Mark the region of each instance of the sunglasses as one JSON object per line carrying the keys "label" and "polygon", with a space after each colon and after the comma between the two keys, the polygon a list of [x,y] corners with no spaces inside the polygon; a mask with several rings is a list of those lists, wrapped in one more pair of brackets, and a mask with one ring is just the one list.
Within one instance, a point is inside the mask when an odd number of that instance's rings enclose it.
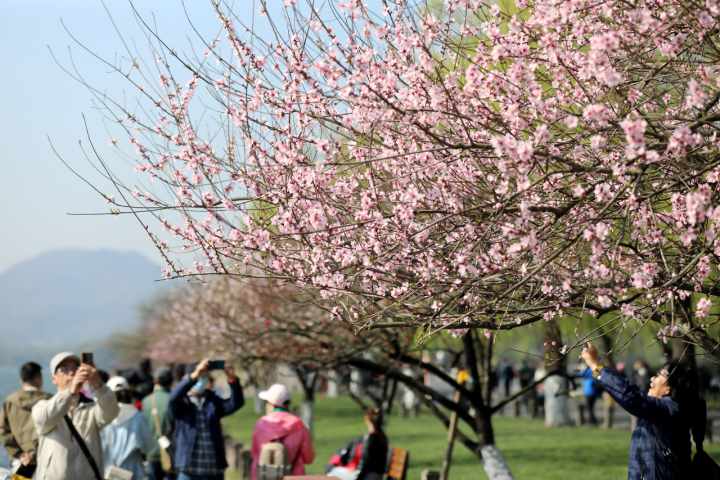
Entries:
{"label": "sunglasses", "polygon": [[76,372],[79,368],[78,364],[73,366],[64,366],[58,367],[56,370],[56,374],[58,371],[67,374],[71,372]]}

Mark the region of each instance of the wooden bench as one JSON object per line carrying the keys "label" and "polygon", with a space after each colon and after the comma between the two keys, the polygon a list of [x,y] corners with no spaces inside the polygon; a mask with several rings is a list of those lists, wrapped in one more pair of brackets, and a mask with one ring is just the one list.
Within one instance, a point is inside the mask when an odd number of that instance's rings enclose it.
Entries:
{"label": "wooden bench", "polygon": [[386,471],[387,476],[386,477],[387,480],[406,480],[406,476],[409,463],[409,452],[398,448],[389,447],[388,451],[388,455]]}
{"label": "wooden bench", "polygon": [[283,476],[283,480],[333,480],[339,480],[336,476],[318,475],[310,475],[308,476]]}
{"label": "wooden bench", "polygon": [[[406,480],[406,476],[409,463],[409,455],[408,451],[397,448],[389,447],[386,466],[386,480]],[[315,475],[308,476],[285,476],[283,480],[340,480],[335,477]]]}

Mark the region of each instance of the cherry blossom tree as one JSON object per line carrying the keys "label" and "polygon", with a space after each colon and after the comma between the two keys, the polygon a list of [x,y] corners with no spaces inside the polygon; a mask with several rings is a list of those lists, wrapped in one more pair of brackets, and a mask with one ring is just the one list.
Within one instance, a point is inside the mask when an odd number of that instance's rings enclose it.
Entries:
{"label": "cherry blossom tree", "polygon": [[[254,279],[246,283],[225,276],[209,283],[192,285],[188,288],[168,292],[159,300],[166,308],[154,309],[143,330],[146,353],[157,360],[181,362],[208,356],[229,360],[241,367],[251,375],[251,382],[258,387],[266,387],[271,376],[268,371],[283,366],[289,366],[297,376],[305,394],[301,417],[311,429],[314,409],[314,396],[318,378],[328,370],[352,363],[352,359],[372,356],[374,364],[385,370],[394,357],[405,355],[415,347],[410,332],[377,331],[358,336],[352,326],[333,320],[320,308],[298,289],[276,285],[266,280]],[[382,396],[375,401],[388,410],[388,399]]]}
{"label": "cherry blossom tree", "polygon": [[[299,287],[329,303],[332,317],[363,329],[420,328],[422,340],[443,329],[460,336],[478,328],[472,338],[560,317],[611,314],[611,327],[639,330],[655,324],[660,338],[681,337],[720,359],[717,340],[705,331],[718,320],[712,309],[719,287],[716,273],[720,211],[718,203],[720,94],[717,46],[719,6],[716,0],[516,0],[502,5],[480,0],[341,2],[324,5],[286,0],[283,8],[261,2],[256,24],[221,0],[212,3],[224,32],[222,38],[203,39],[203,55],[182,55],[147,26],[155,62],[149,66],[133,60],[130,69],[107,62],[137,89],[136,99],[127,103],[93,88],[107,117],[115,119],[121,140],[109,139],[120,153],[136,162],[136,185],[125,183],[114,172],[120,167],[99,158],[118,191],[104,196],[117,214],[153,215],[165,233],[155,234],[145,220],[142,224],[167,261],[164,277],[258,277]],[[188,254],[195,254],[193,266],[181,264]],[[568,354],[569,347],[557,345],[559,354]]]}
{"label": "cherry blossom tree", "polygon": [[[684,334],[713,352],[718,343],[703,332],[714,320],[711,295],[716,294],[716,233],[720,212],[715,206],[719,161],[716,129],[718,97],[715,2],[646,1],[631,5],[612,1],[518,1],[503,8],[476,0],[447,0],[441,5],[383,1],[378,12],[354,0],[320,11],[289,2],[280,14],[289,34],[262,7],[258,13],[274,28],[274,39],[257,37],[224,3],[213,3],[226,37],[210,40],[201,58],[181,57],[157,37],[156,65],[141,69],[137,61],[125,75],[140,90],[132,108],[102,95],[103,105],[135,147],[136,171],[153,183],[131,187],[117,180],[119,197],[105,196],[121,212],[152,212],[180,248],[197,254],[193,267],[182,268],[167,239],[148,231],[169,262],[163,276],[247,275],[249,266],[259,275],[306,288],[336,303],[331,314],[363,328],[421,327],[427,336],[441,328],[462,333],[466,328],[509,329],[567,314],[620,312],[616,320],[640,329],[649,319],[661,323],[661,335]],[[218,121],[209,122],[192,109],[201,107]],[[185,86],[170,64],[184,67]],[[690,311],[679,306],[697,291]],[[205,99],[192,105],[198,89]]]}

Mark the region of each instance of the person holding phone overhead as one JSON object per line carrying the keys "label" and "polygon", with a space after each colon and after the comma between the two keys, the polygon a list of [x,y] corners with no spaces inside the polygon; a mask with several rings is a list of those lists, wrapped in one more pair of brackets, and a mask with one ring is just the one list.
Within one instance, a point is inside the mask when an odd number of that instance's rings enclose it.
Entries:
{"label": "person holding phone overhead", "polygon": [[628,478],[632,480],[679,480],[693,478],[690,474],[692,468],[690,434],[691,430],[698,452],[702,451],[706,417],[706,404],[699,396],[699,387],[697,374],[689,365],[675,361],[666,362],[651,379],[649,390],[645,392],[609,368],[604,368],[592,343],[587,343],[580,356],[592,371],[592,377],[596,378],[607,393],[625,410],[639,419],[631,438]]}
{"label": "person holding phone overhead", "polygon": [[[82,363],[80,358],[71,352],[63,352],[54,356],[50,362],[51,382],[57,386],[58,393],[48,400],[41,400],[32,407],[32,416],[39,438],[37,461],[37,468],[34,478],[40,480],[90,479],[102,480],[104,463],[100,431],[117,417],[119,408],[115,394],[103,383],[94,364]],[[86,397],[82,392],[83,386],[86,382],[93,390],[92,398]]]}
{"label": "person holding phone overhead", "polygon": [[214,394],[212,380],[209,376],[211,364],[210,358],[206,358],[197,364],[192,373],[184,379],[174,388],[169,397],[169,411],[175,422],[176,454],[174,459],[175,467],[180,470],[178,480],[224,480],[224,471],[228,465],[226,460],[224,442],[220,423],[220,419],[235,412],[245,404],[242,388],[232,366],[213,362],[212,366],[217,368],[222,365],[227,376],[230,389],[230,396],[226,401]]}

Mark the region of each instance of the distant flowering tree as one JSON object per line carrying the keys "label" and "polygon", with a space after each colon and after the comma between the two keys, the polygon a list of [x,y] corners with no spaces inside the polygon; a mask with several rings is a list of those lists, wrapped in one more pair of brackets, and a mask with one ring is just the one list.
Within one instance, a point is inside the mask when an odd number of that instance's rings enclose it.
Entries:
{"label": "distant flowering tree", "polygon": [[[379,329],[357,334],[351,325],[332,319],[296,288],[275,285],[265,279],[238,280],[225,275],[211,282],[193,285],[186,289],[168,293],[160,301],[166,308],[154,310],[148,320],[145,342],[148,354],[155,359],[181,361],[208,356],[229,360],[250,371],[267,371],[268,367],[289,366],[295,370],[304,387],[306,395],[301,414],[307,425],[312,426],[314,378],[325,371],[343,366],[350,366],[383,377],[383,395],[374,401],[389,414],[391,410],[393,393],[399,382],[415,392],[447,427],[451,423],[442,407],[454,412],[476,434],[478,442],[459,432],[456,439],[486,462],[489,472],[508,470],[495,446],[491,417],[506,405],[534,387],[535,383],[492,406],[490,368],[493,346],[491,341],[473,331],[444,347],[452,351],[460,366],[467,369],[471,382],[464,384],[421,356],[407,330]],[[413,367],[431,373],[462,394],[462,400],[458,403],[446,397],[438,389],[425,384],[423,379],[408,375],[405,367]],[[469,411],[465,402],[474,407]]]}
{"label": "distant flowering tree", "polygon": [[234,362],[255,377],[251,379],[258,387],[268,387],[261,380],[274,377],[268,371],[281,366],[288,366],[296,373],[305,393],[302,415],[309,429],[312,425],[314,395],[317,379],[326,370],[347,364],[350,359],[372,353],[377,357],[376,364],[387,364],[387,352],[400,354],[413,348],[410,337],[390,332],[379,332],[368,335],[356,335],[352,326],[332,320],[322,309],[308,302],[308,298],[296,289],[276,285],[271,281],[254,279],[248,283],[225,277],[212,282],[170,292],[161,299],[167,308],[155,310],[148,322],[144,341],[148,355],[160,360],[181,362],[209,356]]}
{"label": "distant flowering tree", "polygon": [[[381,0],[370,5],[348,0],[314,10],[313,4],[287,0],[280,12],[264,6],[258,12],[269,34],[221,1],[213,3],[225,36],[208,42],[202,56],[181,55],[148,30],[157,62],[149,68],[136,63],[124,74],[138,89],[137,101],[123,103],[99,95],[109,117],[115,118],[135,148],[136,170],[154,183],[133,187],[117,182],[118,196],[105,198],[120,211],[151,212],[183,250],[198,255],[189,269],[169,257],[165,277],[216,275],[259,276],[304,288],[333,303],[332,316],[363,328],[419,327],[424,337],[444,328],[461,336],[469,328],[507,330],[565,315],[612,314],[613,327],[643,328],[649,320],[658,323],[660,337],[684,336],[720,359],[719,343],[704,331],[718,320],[711,307],[718,292],[720,138],[718,24],[720,5],[714,0],[516,0],[503,6],[480,0],[421,1]],[[165,256],[175,246],[146,228]],[[109,140],[120,150],[128,144]]]}

